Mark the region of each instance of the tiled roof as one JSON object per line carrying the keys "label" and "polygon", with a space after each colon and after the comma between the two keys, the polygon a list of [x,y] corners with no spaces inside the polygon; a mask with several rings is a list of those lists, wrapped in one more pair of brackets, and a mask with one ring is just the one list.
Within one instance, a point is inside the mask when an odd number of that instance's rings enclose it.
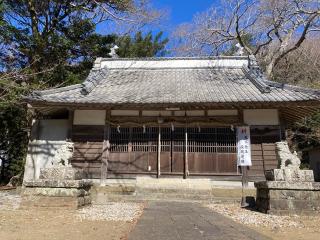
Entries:
{"label": "tiled roof", "polygon": [[96,62],[87,79],[83,84],[43,91],[35,92],[27,98],[30,102],[82,104],[165,104],[196,103],[230,103],[249,102],[254,103],[277,102],[297,102],[313,100],[320,101],[320,93],[316,91],[277,83],[269,81],[255,68],[246,65],[248,58],[240,57],[217,59],[196,59],[192,58],[174,59],[143,59],[143,64],[137,60],[119,60],[100,59]]}

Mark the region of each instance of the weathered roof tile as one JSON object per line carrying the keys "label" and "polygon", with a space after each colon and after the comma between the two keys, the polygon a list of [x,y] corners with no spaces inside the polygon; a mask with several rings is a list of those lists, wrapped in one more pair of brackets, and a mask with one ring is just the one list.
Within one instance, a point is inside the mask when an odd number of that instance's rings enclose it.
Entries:
{"label": "weathered roof tile", "polygon": [[[233,66],[228,65],[224,67],[218,66],[219,67],[211,66],[206,67],[196,62],[201,67],[191,67],[190,64],[185,67],[161,67],[157,68],[157,60],[152,59],[152,67],[132,67],[119,68],[118,65],[114,68],[107,68],[93,69],[84,84],[44,91],[36,92],[27,98],[30,102],[72,103],[111,104],[116,104],[129,103],[134,104],[169,103],[208,103],[267,102],[288,102],[297,101],[320,100],[320,93],[317,91],[281,84],[269,81],[254,69],[248,69],[248,67],[237,64]],[[237,60],[232,58],[233,64]],[[188,59],[185,59],[186,63],[188,63]],[[239,61],[243,61],[242,57]],[[181,59],[179,63],[181,66]]]}

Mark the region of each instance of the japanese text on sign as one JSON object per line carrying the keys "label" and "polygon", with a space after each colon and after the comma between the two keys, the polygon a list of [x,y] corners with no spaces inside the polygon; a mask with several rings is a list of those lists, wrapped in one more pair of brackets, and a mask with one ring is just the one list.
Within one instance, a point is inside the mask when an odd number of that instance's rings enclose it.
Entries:
{"label": "japanese text on sign", "polygon": [[252,164],[251,159],[251,155],[250,136],[250,130],[249,126],[243,126],[237,128],[237,152],[238,150],[237,159],[237,165],[240,166],[251,166]]}

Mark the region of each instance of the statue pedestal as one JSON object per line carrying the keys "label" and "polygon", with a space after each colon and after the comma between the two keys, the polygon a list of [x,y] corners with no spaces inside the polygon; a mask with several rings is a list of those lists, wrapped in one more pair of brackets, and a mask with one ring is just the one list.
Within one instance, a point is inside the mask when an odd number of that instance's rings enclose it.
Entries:
{"label": "statue pedestal", "polygon": [[72,168],[73,167],[61,167],[40,169],[40,179],[36,180],[24,181],[21,195],[22,196],[21,208],[38,207],[43,207],[48,208],[52,207],[74,209],[87,205],[91,203],[90,189],[92,185],[92,182],[87,180],[83,180],[83,172]]}
{"label": "statue pedestal", "polygon": [[320,183],[314,182],[313,170],[300,170],[299,167],[301,162],[296,153],[291,153],[287,142],[276,142],[277,156],[280,165],[280,169],[267,170],[265,173],[266,181],[259,182],[255,182],[255,186],[257,190],[256,202],[257,210],[264,213],[280,215],[294,214],[309,215],[319,214],[320,206]]}
{"label": "statue pedestal", "polygon": [[277,181],[296,182],[314,182],[314,179],[313,170],[303,170],[291,168],[285,168],[281,169],[274,169],[265,171],[265,176],[267,181]]}
{"label": "statue pedestal", "polygon": [[255,186],[257,189],[257,197],[256,202],[257,210],[264,213],[279,215],[288,215],[292,214],[303,215],[312,215],[319,214],[320,206],[320,183],[314,182],[302,182],[298,181],[294,182],[282,181],[263,181],[261,182],[256,182]]}

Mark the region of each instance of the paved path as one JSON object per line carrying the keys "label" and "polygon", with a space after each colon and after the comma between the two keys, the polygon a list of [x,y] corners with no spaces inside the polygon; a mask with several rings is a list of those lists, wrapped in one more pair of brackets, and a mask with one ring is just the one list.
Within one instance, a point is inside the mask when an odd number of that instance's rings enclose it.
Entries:
{"label": "paved path", "polygon": [[129,240],[141,240],[145,239],[158,240],[203,240],[245,240],[249,239],[260,240],[267,240],[268,238],[246,227],[235,222],[196,203],[178,202],[150,202],[145,209],[144,213],[133,230],[129,235]]}

